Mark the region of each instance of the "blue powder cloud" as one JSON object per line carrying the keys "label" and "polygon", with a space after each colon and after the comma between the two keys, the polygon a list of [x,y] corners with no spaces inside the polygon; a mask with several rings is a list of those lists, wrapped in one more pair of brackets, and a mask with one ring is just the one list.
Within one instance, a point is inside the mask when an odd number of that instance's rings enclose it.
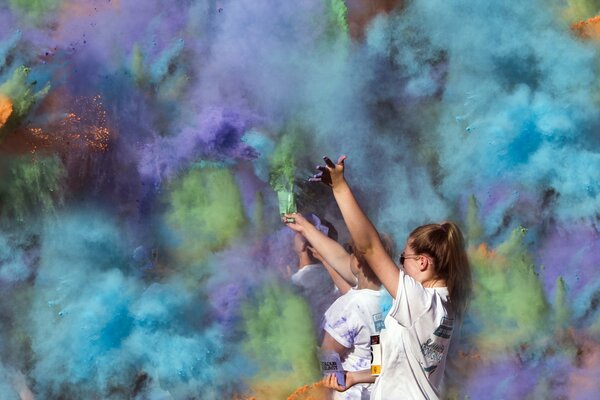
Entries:
{"label": "blue powder cloud", "polygon": [[235,342],[225,346],[219,326],[209,322],[207,309],[198,293],[186,288],[182,282],[174,281],[161,284],[156,283],[148,285],[134,277],[127,277],[127,258],[122,250],[122,231],[103,214],[89,213],[60,215],[60,221],[49,221],[42,239],[42,259],[35,285],[35,296],[29,322],[32,347],[36,361],[32,375],[44,396],[58,396],[68,393],[79,396],[93,396],[95,392],[106,396],[115,391],[128,395],[132,393],[138,376],[143,373],[148,375],[153,383],[177,398],[205,391],[207,398],[218,398],[217,393],[227,393],[233,370],[238,378],[244,374],[243,362],[233,350]]}

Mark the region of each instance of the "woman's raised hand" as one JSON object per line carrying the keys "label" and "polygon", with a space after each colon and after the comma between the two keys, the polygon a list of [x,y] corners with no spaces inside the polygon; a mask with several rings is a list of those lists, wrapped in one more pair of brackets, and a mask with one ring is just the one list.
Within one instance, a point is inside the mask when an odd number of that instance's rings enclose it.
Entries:
{"label": "woman's raised hand", "polygon": [[310,182],[320,182],[324,183],[333,188],[344,181],[344,162],[347,156],[341,156],[338,160],[336,165],[333,161],[326,156],[322,157],[325,162],[325,166],[321,165],[317,166],[318,173],[309,179]]}
{"label": "woman's raised hand", "polygon": [[298,213],[293,213],[289,214],[285,214],[282,218],[282,221],[291,229],[296,232],[300,233],[304,232],[305,227],[312,225],[308,220]]}

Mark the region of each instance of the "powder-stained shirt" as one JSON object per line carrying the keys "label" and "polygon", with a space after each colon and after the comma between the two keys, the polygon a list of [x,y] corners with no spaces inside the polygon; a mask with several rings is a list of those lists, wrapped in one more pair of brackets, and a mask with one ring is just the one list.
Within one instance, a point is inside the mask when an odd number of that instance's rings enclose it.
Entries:
{"label": "powder-stained shirt", "polygon": [[[342,363],[344,370],[349,371],[356,371],[370,369],[371,362],[370,341],[371,335],[376,335],[383,325],[384,307],[384,297],[382,292],[368,289],[352,289],[334,302],[325,314],[324,330],[334,339],[343,346],[349,349],[348,355]],[[342,393],[334,392],[334,400],[363,399],[368,399],[370,395],[371,384],[362,384],[354,386]]]}
{"label": "powder-stained shirt", "polygon": [[317,336],[321,335],[324,313],[331,305],[339,295],[339,292],[335,286],[328,272],[322,264],[318,263],[304,266],[291,276],[292,283],[297,287],[310,306],[313,322]]}
{"label": "powder-stained shirt", "polygon": [[448,349],[453,328],[453,319],[450,307],[447,288],[425,288],[401,270],[397,295],[385,321],[385,329],[381,331],[382,371],[373,388],[372,399],[378,400],[391,399],[439,399]]}

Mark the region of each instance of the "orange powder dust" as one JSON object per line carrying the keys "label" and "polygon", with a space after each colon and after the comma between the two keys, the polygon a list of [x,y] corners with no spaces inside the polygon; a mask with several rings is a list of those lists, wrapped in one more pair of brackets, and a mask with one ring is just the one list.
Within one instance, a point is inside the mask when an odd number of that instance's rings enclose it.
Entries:
{"label": "orange powder dust", "polygon": [[593,39],[595,40],[600,39],[600,15],[575,23],[571,25],[571,29],[580,37],[586,39]]}
{"label": "orange powder dust", "polygon": [[486,243],[481,243],[476,249],[474,254],[478,255],[484,258],[492,258],[496,256],[496,252],[492,249],[489,248]]}
{"label": "orange powder dust", "polygon": [[107,113],[103,106],[101,97],[97,95],[91,98],[80,97],[76,98],[67,97],[69,104],[55,104],[54,100],[58,95],[54,93],[48,96],[41,108],[42,112],[55,113],[55,109],[70,108],[76,110],[65,113],[62,117],[43,126],[22,126],[13,135],[8,135],[2,144],[2,150],[11,153],[18,153],[57,152],[61,154],[107,152],[114,135],[109,128]]}
{"label": "orange powder dust", "polygon": [[331,398],[330,394],[331,392],[328,388],[324,387],[323,383],[320,381],[310,385],[306,385],[299,388],[293,393],[289,396],[287,400],[327,400]]}
{"label": "orange powder dust", "polygon": [[13,111],[13,105],[10,99],[4,95],[0,94],[0,128],[3,126],[11,115]]}

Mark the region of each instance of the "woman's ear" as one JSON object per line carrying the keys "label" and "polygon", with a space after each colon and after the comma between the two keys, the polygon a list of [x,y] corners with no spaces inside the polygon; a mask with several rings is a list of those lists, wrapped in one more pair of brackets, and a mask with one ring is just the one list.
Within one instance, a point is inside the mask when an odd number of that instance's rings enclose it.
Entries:
{"label": "woman's ear", "polygon": [[427,270],[430,265],[430,260],[428,257],[422,256],[419,259],[419,268],[421,272],[423,272]]}

